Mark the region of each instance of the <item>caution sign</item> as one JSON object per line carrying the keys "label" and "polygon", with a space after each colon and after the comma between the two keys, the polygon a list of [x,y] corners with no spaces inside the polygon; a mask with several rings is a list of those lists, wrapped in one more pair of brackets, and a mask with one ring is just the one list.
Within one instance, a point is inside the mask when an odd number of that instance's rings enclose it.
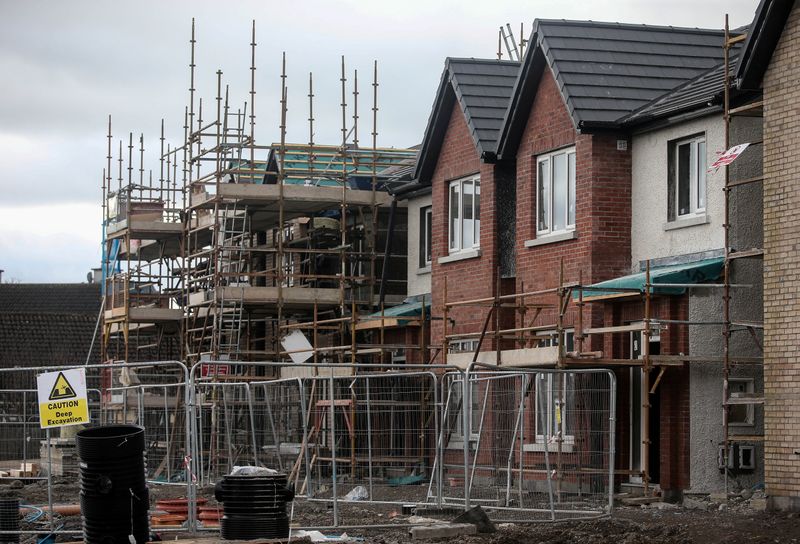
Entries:
{"label": "caution sign", "polygon": [[85,369],[80,368],[54,372],[45,373],[37,375],[38,397],[40,424],[40,428],[59,427],[79,424],[90,423],[86,387]]}

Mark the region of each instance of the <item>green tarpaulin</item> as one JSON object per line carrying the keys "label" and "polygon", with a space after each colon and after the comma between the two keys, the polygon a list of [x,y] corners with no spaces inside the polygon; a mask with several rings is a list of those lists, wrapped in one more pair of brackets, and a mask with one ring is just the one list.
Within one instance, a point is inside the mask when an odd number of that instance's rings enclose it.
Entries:
{"label": "green tarpaulin", "polygon": [[[724,265],[724,259],[720,257],[681,264],[658,267],[652,267],[650,272],[651,280],[651,293],[663,295],[679,295],[684,293],[687,289],[679,287],[659,287],[658,284],[698,284],[717,280],[721,276]],[[590,285],[592,289],[583,291],[583,299],[598,298],[606,298],[628,294],[635,290],[644,293],[646,278],[645,272],[633,274],[597,283]],[[576,289],[573,293],[573,298],[579,297]]]}

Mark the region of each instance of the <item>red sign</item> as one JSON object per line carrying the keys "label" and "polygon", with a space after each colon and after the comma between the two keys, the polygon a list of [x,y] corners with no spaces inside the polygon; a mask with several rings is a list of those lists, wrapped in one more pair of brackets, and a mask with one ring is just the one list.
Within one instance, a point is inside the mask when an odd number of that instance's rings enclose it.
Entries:
{"label": "red sign", "polygon": [[231,364],[209,363],[202,363],[201,368],[201,377],[220,376],[227,376],[231,374]]}
{"label": "red sign", "polygon": [[743,143],[732,147],[718,157],[715,162],[710,165],[709,170],[716,169],[730,164],[751,144],[747,143]]}

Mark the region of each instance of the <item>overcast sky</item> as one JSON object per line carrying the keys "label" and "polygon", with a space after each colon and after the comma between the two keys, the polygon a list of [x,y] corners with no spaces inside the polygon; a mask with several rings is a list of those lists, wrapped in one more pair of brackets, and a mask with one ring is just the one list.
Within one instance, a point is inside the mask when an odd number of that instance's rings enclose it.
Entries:
{"label": "overcast sky", "polygon": [[105,157],[107,115],[112,114],[115,141],[131,132],[145,134],[146,167],[158,171],[156,154],[161,117],[165,118],[168,141],[177,142],[182,134],[183,109],[188,100],[189,37],[192,17],[196,17],[198,93],[210,102],[215,96],[215,73],[218,68],[231,88],[231,102],[243,102],[249,90],[249,51],[251,20],[257,23],[256,136],[260,144],[278,140],[280,58],[283,51],[287,54],[289,97],[288,138],[294,141],[307,141],[307,72],[314,72],[316,141],[336,142],[340,130],[339,89],[340,55],[346,56],[348,76],[359,69],[361,132],[366,137],[372,60],[379,61],[379,145],[402,147],[420,142],[446,56],[494,58],[499,25],[510,22],[517,33],[522,21],[527,34],[534,18],[559,18],[715,28],[721,28],[726,10],[734,27],[750,23],[757,0],[629,0],[570,2],[551,0],[407,0],[403,3],[373,0],[260,1],[240,2],[200,1],[136,1],[0,0],[0,269],[4,269],[3,281],[36,282],[81,282],[100,259],[100,180]]}

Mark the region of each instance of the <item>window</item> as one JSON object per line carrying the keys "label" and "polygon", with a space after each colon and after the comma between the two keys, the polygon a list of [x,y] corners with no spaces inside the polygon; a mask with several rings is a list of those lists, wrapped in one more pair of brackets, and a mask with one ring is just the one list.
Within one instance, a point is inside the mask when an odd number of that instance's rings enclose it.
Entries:
{"label": "window", "polygon": [[574,444],[572,413],[574,407],[575,373],[557,374],[542,373],[537,375],[536,391],[535,422],[535,434],[537,443],[544,443],[554,439],[561,438],[565,444]]}
{"label": "window", "polygon": [[[729,410],[728,421],[730,426],[752,426],[754,423],[754,404],[735,404],[729,406]],[[751,378],[731,378],[728,380],[729,388],[729,395],[731,399],[742,398],[740,397],[751,396],[754,392],[754,380]]]}
{"label": "window", "polygon": [[[544,331],[539,331],[536,336],[544,337],[538,341],[538,347],[550,347],[558,345],[558,339],[557,330],[548,330]],[[565,352],[574,351],[574,329],[569,329],[564,331],[566,342]]]}
{"label": "window", "polygon": [[449,252],[453,253],[479,247],[480,243],[480,178],[476,176],[451,182],[449,188]]}
{"label": "window", "polygon": [[537,182],[536,186],[537,198],[537,235],[562,232],[575,229],[576,175],[576,157],[574,147],[539,156],[537,160]]}
{"label": "window", "polygon": [[425,268],[431,266],[432,254],[432,206],[426,206],[419,209],[420,216],[419,233],[419,268]]}
{"label": "window", "polygon": [[[453,380],[450,391],[450,399],[448,407],[450,426],[451,431],[450,436],[449,447],[462,447],[464,440],[462,421],[463,384],[461,378]],[[470,384],[470,427],[469,434],[470,440],[474,441],[478,439],[478,431],[480,427],[483,398],[481,394],[478,380],[472,380]],[[478,340],[462,340],[450,341],[448,350],[451,353],[473,353],[478,346]]]}
{"label": "window", "polygon": [[673,220],[704,212],[706,208],[706,144],[704,136],[699,136],[674,143],[670,159],[671,167],[669,189],[671,202],[668,219]]}

